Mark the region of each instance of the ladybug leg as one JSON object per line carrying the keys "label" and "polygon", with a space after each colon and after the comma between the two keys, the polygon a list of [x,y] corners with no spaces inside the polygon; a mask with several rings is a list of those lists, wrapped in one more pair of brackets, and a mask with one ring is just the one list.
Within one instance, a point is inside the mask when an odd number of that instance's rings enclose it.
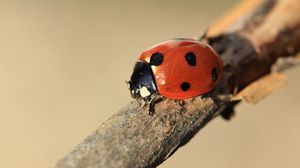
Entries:
{"label": "ladybug leg", "polygon": [[147,104],[147,100],[141,99],[142,98],[137,98],[135,99],[138,104],[140,108],[144,108]]}
{"label": "ladybug leg", "polygon": [[186,112],[186,110],[185,106],[186,102],[183,100],[175,100],[176,104],[177,102],[180,107],[180,113],[182,113]]}
{"label": "ladybug leg", "polygon": [[142,101],[138,99],[135,99],[139,106],[142,107]]}
{"label": "ladybug leg", "polygon": [[184,107],[185,103],[185,101],[183,100],[179,100],[178,102],[181,107]]}
{"label": "ladybug leg", "polygon": [[149,101],[148,113],[150,116],[154,116],[153,115],[155,112],[155,99],[154,98]]}
{"label": "ladybug leg", "polygon": [[153,116],[153,115],[155,112],[155,107],[156,103],[158,103],[165,99],[164,97],[155,95],[156,96],[151,97],[150,101],[149,102],[149,107],[148,111],[149,115]]}

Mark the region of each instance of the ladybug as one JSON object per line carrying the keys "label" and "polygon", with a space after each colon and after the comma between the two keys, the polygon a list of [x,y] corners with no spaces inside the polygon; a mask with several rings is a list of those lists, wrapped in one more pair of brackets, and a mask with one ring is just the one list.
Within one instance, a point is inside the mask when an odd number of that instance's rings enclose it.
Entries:
{"label": "ladybug", "polygon": [[153,96],[158,95],[171,99],[180,100],[191,98],[211,91],[219,82],[223,71],[223,64],[217,53],[208,45],[200,41],[189,39],[175,39],[162,42],[145,50],[140,56],[138,61],[136,62],[129,84],[130,91],[133,98],[138,99],[151,100]]}

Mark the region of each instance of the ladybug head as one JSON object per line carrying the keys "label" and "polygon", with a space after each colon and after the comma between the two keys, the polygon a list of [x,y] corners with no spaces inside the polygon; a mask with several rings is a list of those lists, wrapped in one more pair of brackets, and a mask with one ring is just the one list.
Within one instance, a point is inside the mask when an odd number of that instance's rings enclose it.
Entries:
{"label": "ladybug head", "polygon": [[133,98],[147,98],[151,96],[152,94],[157,93],[157,89],[154,81],[153,74],[153,73],[150,66],[147,62],[142,61],[138,61],[135,65],[131,78],[131,79],[129,82],[130,91]]}

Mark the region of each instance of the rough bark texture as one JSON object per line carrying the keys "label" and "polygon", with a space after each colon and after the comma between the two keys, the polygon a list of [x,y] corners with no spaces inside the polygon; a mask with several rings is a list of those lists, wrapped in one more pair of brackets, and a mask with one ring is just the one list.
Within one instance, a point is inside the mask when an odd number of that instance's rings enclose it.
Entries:
{"label": "rough bark texture", "polygon": [[[243,14],[238,20],[230,21],[229,27],[221,29],[210,34],[207,40],[215,49],[220,55],[224,63],[225,71],[220,85],[211,93],[191,99],[186,100],[184,111],[177,102],[168,99],[160,102],[155,106],[156,111],[153,116],[148,115],[148,107],[142,108],[134,100],[114,115],[97,129],[93,134],[89,136],[55,165],[56,168],[88,168],[104,167],[108,168],[125,167],[131,168],[138,167],[155,167],[161,163],[180,147],[186,143],[209,121],[223,112],[231,109],[235,103],[231,102],[232,94],[240,91],[248,86],[251,87],[250,83],[254,82],[261,77],[270,73],[272,65],[276,62],[277,58],[291,56],[295,55],[300,50],[300,0],[267,0],[263,1],[255,1],[254,5],[251,5],[250,13]],[[255,92],[246,92],[242,94],[255,94]],[[264,83],[260,84],[265,87]]]}

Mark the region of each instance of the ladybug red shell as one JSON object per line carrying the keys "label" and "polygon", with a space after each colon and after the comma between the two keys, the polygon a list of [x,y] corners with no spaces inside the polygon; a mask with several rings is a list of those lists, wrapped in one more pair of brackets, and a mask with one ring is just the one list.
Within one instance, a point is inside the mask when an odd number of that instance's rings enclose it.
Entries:
{"label": "ladybug red shell", "polygon": [[167,98],[180,100],[197,96],[211,91],[220,80],[223,70],[222,62],[217,53],[208,45],[198,41],[189,39],[176,39],[163,42],[147,49],[140,55],[139,60],[136,64],[129,83],[132,96],[135,98],[144,98],[149,97],[154,94],[159,94]]}

